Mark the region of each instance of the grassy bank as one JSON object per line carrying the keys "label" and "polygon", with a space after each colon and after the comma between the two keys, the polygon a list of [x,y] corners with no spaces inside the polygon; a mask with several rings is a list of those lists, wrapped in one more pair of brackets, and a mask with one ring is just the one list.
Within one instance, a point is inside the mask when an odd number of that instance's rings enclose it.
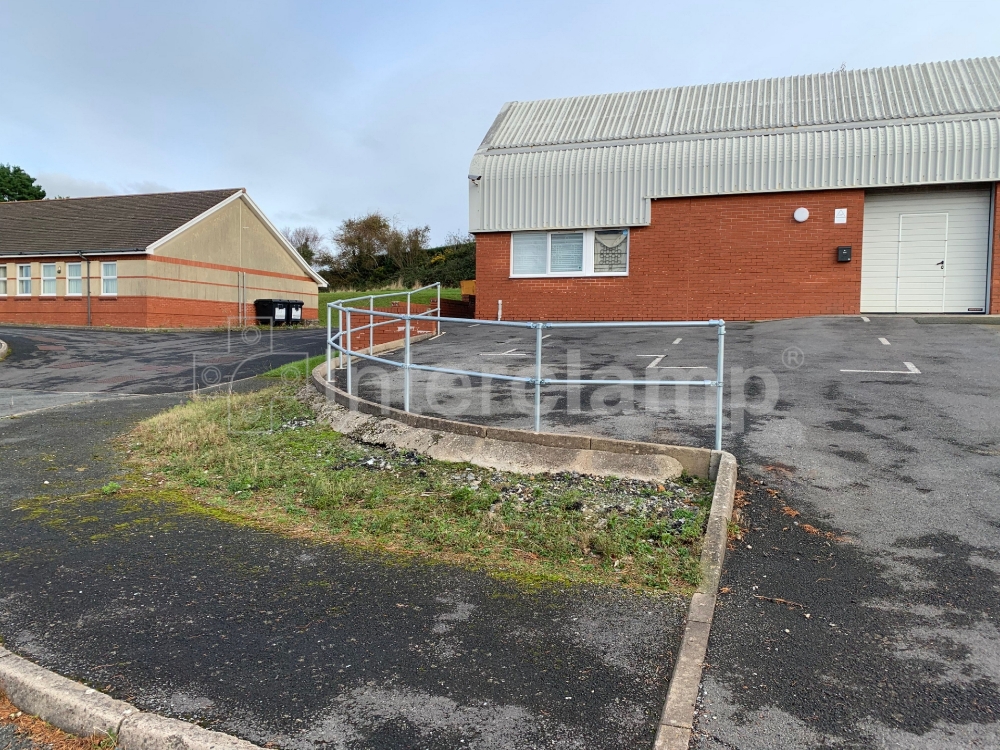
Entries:
{"label": "grassy bank", "polygon": [[[323,292],[319,293],[319,323],[325,327],[327,320],[327,304],[332,301],[353,298],[366,295],[394,294],[398,297],[376,299],[376,306],[387,307],[394,299],[405,300],[406,290],[392,289],[361,291],[345,291]],[[417,304],[427,304],[436,300],[436,290],[430,289],[413,295],[412,301]],[[457,288],[442,288],[441,295],[443,299],[461,300],[461,289]],[[361,300],[355,307],[367,307],[367,300]],[[334,326],[338,322],[334,320]]]}
{"label": "grassy bank", "polygon": [[627,480],[561,475],[525,476],[430,460],[418,455],[386,450],[353,442],[315,421],[315,415],[286,385],[255,393],[195,400],[145,421],[126,439],[132,461],[143,483],[183,490],[203,503],[281,528],[363,548],[417,554],[435,560],[464,564],[527,581],[592,582],[666,591],[687,591],[697,581],[700,544],[711,501],[711,482],[693,479],[655,484]]}

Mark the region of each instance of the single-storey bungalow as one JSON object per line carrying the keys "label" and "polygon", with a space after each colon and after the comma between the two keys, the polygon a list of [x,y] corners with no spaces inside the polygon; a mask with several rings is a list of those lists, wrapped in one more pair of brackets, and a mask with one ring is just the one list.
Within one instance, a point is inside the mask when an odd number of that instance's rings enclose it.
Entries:
{"label": "single-storey bungalow", "polygon": [[221,190],[29,201],[0,202],[0,322],[82,326],[169,327],[208,327],[253,323],[255,298],[301,299],[304,320],[318,318],[318,286],[327,286],[242,189]]}
{"label": "single-storey bungalow", "polygon": [[469,177],[470,229],[477,243],[477,316],[519,319],[752,319],[869,313],[1000,313],[1000,260],[997,256],[997,182],[1000,178],[1000,57],[958,61],[505,104],[472,159]]}

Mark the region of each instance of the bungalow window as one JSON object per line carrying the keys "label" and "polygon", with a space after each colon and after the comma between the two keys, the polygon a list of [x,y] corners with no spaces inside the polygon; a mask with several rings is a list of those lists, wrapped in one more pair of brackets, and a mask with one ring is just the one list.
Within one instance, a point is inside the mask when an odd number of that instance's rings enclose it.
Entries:
{"label": "bungalow window", "polygon": [[0,296],[7,296],[7,265],[0,265]]}
{"label": "bungalow window", "polygon": [[67,263],[66,268],[66,284],[67,282],[66,292],[67,296],[78,296],[82,295],[82,263]]}
{"label": "bungalow window", "polygon": [[628,275],[628,251],[629,229],[607,230],[587,230],[564,232],[518,232],[512,234],[511,255],[511,277]]}
{"label": "bungalow window", "polygon": [[18,282],[17,292],[18,296],[31,296],[31,264],[17,265],[17,284]]}
{"label": "bungalow window", "polygon": [[41,295],[46,296],[56,296],[56,264],[52,263],[43,263],[41,266]]}
{"label": "bungalow window", "polygon": [[117,262],[102,262],[101,266],[102,280],[102,295],[117,295],[118,290],[117,281]]}

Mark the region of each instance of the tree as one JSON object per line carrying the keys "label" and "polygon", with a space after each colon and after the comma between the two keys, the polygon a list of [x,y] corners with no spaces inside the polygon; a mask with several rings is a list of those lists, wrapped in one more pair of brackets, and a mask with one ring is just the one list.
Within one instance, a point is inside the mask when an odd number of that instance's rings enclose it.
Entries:
{"label": "tree", "polygon": [[331,236],[336,250],[329,263],[327,277],[331,284],[362,289],[400,282],[407,285],[414,283],[426,261],[426,250],[430,227],[403,228],[377,210],[358,217],[344,220]]}
{"label": "tree", "polygon": [[7,164],[0,164],[0,201],[41,200],[47,195],[42,187],[35,184],[35,178],[33,178],[20,167]]}
{"label": "tree", "polygon": [[329,256],[326,248],[323,236],[315,227],[305,226],[292,229],[285,227],[281,232],[296,249],[306,262],[312,265],[323,265],[323,261]]}

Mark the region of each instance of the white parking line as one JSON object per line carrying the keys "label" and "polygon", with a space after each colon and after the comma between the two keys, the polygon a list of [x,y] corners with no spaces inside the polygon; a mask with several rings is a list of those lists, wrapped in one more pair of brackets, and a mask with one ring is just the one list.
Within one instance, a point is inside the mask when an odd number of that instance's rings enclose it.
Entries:
{"label": "white parking line", "polygon": [[881,374],[921,374],[921,372],[912,362],[905,362],[903,363],[907,370],[874,370],[852,369],[841,369],[840,372],[845,373]]}
{"label": "white parking line", "polygon": [[889,341],[886,338],[880,337],[879,340],[883,345],[889,346],[891,345]]}
{"label": "white parking line", "polygon": [[521,357],[525,357],[529,355],[525,353],[518,353],[516,348],[504,352],[488,353],[480,353],[479,356],[504,356]]}
{"label": "white parking line", "polygon": [[549,334],[542,337],[542,340],[544,340],[550,337],[552,335],[550,334]]}
{"label": "white parking line", "polygon": [[655,369],[659,362],[667,356],[665,355],[636,355],[637,357],[644,358],[653,358],[649,365],[644,369]]}
{"label": "white parking line", "polygon": [[682,340],[682,338],[678,337],[673,342],[672,341],[673,345],[679,344]]}
{"label": "white parking line", "polygon": [[865,316],[861,316],[862,321],[867,322],[865,323],[870,323],[870,319],[869,318]]}
{"label": "white parking line", "polygon": [[687,370],[698,369],[710,369],[706,366],[659,366],[659,363],[668,355],[636,355],[637,357],[644,358],[653,358],[649,365],[644,369],[659,369],[663,370],[670,369],[683,369]]}
{"label": "white parking line", "polygon": [[478,323],[476,324],[472,324],[467,327],[476,327],[482,325]]}

